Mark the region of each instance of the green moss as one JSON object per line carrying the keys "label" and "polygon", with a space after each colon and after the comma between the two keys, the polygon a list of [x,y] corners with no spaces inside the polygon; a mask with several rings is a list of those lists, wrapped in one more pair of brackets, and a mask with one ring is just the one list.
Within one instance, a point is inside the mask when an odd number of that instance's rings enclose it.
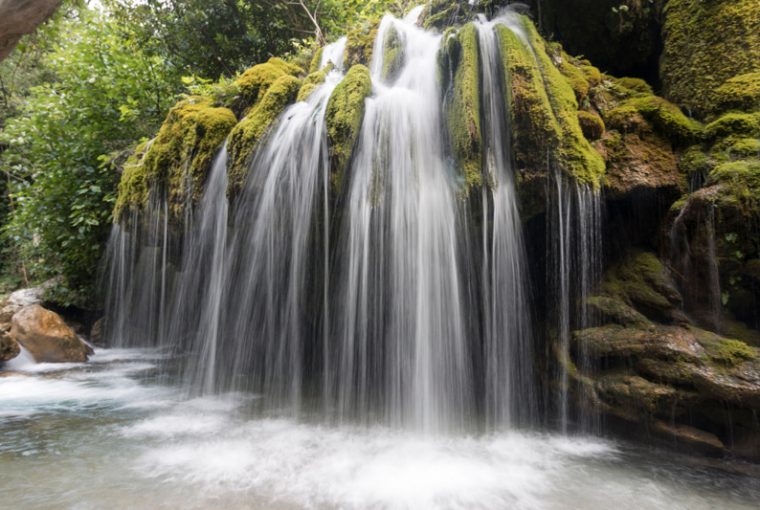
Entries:
{"label": "green moss", "polygon": [[605,113],[605,121],[608,128],[617,130],[623,133],[638,133],[642,131],[644,127],[649,125],[643,116],[635,106],[628,104],[623,104],[610,110]]}
{"label": "green moss", "polygon": [[664,9],[665,22],[663,27],[664,49],[661,59],[661,73],[666,97],[702,117],[714,112],[722,98],[719,88],[731,78],[736,76],[760,71],[760,11],[757,0],[669,0]]}
{"label": "green moss", "polygon": [[586,304],[601,319],[603,324],[612,323],[628,327],[647,328],[652,324],[645,316],[631,307],[620,299],[607,296],[592,296],[586,300]]}
{"label": "green moss", "polygon": [[348,32],[345,53],[346,53],[345,62],[346,66],[352,66],[358,64],[368,65],[371,62],[375,38],[376,38],[380,19],[370,21],[366,24],[354,28]]}
{"label": "green moss", "polygon": [[670,140],[676,144],[687,144],[700,139],[702,134],[702,127],[700,123],[685,116],[678,107],[664,99],[654,96],[633,97],[624,104],[634,107],[663,134]]}
{"label": "green moss", "polygon": [[584,135],[587,139],[592,141],[601,138],[605,130],[605,124],[598,114],[581,110],[577,112],[579,124]]}
{"label": "green moss", "polygon": [[744,110],[760,110],[760,71],[750,73],[742,74],[729,79],[715,91],[717,105],[722,110],[729,110],[733,109]]}
{"label": "green moss", "polygon": [[561,134],[559,150],[559,161],[560,167],[578,181],[596,186],[600,185],[605,169],[605,163],[600,154],[591,146],[582,133],[577,116],[578,106],[573,89],[552,62],[547,53],[542,39],[531,22],[526,18],[522,18],[531,42],[553,112]]}
{"label": "green moss", "polygon": [[420,17],[423,21],[424,28],[429,29],[440,29],[455,24],[463,19],[465,13],[459,2],[448,0],[433,0],[428,3]]}
{"label": "green moss", "polygon": [[141,206],[132,200],[147,200],[147,190],[162,184],[166,186],[168,200],[173,214],[180,215],[188,199],[196,200],[200,198],[207,172],[214,156],[237,121],[232,111],[226,108],[214,107],[211,98],[193,96],[181,101],[171,109],[157,136],[146,150],[139,164],[133,159],[118,198],[113,217],[118,221],[126,207]]}
{"label": "green moss", "polygon": [[382,79],[388,81],[393,81],[402,67],[404,59],[403,48],[399,35],[395,28],[391,27],[385,34],[385,40],[383,45],[384,49],[382,72]]}
{"label": "green moss", "polygon": [[138,208],[147,202],[150,189],[145,166],[143,164],[144,157],[147,150],[150,146],[151,142],[145,142],[136,146],[132,153],[122,167],[122,174],[119,182],[117,199],[113,213],[113,217],[115,221],[119,221],[128,208]]}
{"label": "green moss", "polygon": [[266,63],[256,65],[244,72],[236,81],[247,104],[251,106],[255,105],[262,100],[264,96],[275,81],[282,77],[287,75],[296,76],[303,73],[303,70],[298,67],[288,63],[279,58],[274,57],[269,59]]}
{"label": "green moss", "polygon": [[580,68],[586,77],[586,79],[591,87],[595,87],[601,84],[603,80],[602,74],[598,68],[593,66],[589,64],[580,64]]}
{"label": "green moss", "polygon": [[324,46],[320,46],[314,53],[309,66],[309,74],[313,74],[319,71],[324,50]]}
{"label": "green moss", "polygon": [[709,177],[711,182],[725,184],[730,186],[741,195],[745,195],[749,198],[755,198],[756,193],[760,191],[760,160],[753,159],[751,160],[740,160],[723,163],[714,168]]}
{"label": "green moss", "polygon": [[739,340],[727,339],[711,333],[693,328],[691,330],[704,348],[706,353],[710,360],[723,365],[731,367],[735,366],[745,361],[753,360],[757,358],[757,351],[745,343]]}
{"label": "green moss", "polygon": [[241,122],[237,124],[230,134],[228,147],[229,159],[228,167],[229,179],[229,195],[235,195],[245,181],[257,143],[263,138],[274,121],[285,108],[289,104],[295,99],[301,85],[301,81],[291,75],[283,75],[271,85],[262,98]]}
{"label": "green moss", "polygon": [[647,82],[639,78],[627,77],[622,78],[616,78],[615,81],[621,86],[627,89],[635,94],[641,94],[650,96],[655,94],[654,93],[651,87]]}
{"label": "green moss", "polygon": [[453,72],[453,86],[447,111],[447,124],[454,154],[462,171],[464,182],[463,192],[466,197],[472,189],[479,187],[482,183],[482,149],[481,144],[479,70],[478,66],[479,56],[477,31],[474,25],[471,23],[464,26],[456,35],[447,39],[445,47],[450,68]]}
{"label": "green moss", "polygon": [[703,150],[701,146],[696,145],[688,148],[681,156],[679,163],[680,170],[687,175],[691,175],[701,173],[707,173],[712,167],[712,162],[708,155]]}
{"label": "green moss", "polygon": [[642,251],[638,251],[629,254],[626,258],[613,265],[605,274],[602,286],[604,293],[608,296],[620,299],[653,320],[668,322],[673,319],[673,312],[681,302],[681,297],[672,285],[662,264],[654,253]]}
{"label": "green moss", "polygon": [[332,188],[335,193],[339,192],[342,184],[342,179],[349,163],[352,152],[359,134],[365,109],[365,99],[371,93],[372,85],[369,71],[366,66],[358,64],[351,67],[345,77],[335,89],[328,102],[326,113],[326,123],[331,163],[331,180]]}
{"label": "green moss", "polygon": [[723,115],[706,126],[705,131],[707,138],[711,140],[732,135],[740,135],[746,137],[760,137],[760,112],[748,113],[731,112]]}
{"label": "green moss", "polygon": [[313,72],[304,79],[296,100],[297,102],[306,101],[311,94],[318,86],[324,82],[328,73],[334,69],[332,63],[329,63],[324,69]]}
{"label": "green moss", "polygon": [[760,138],[739,138],[732,140],[731,144],[727,149],[731,157],[736,159],[745,158],[760,158]]}
{"label": "green moss", "polygon": [[583,102],[587,97],[591,87],[587,75],[578,67],[571,62],[571,58],[564,52],[560,51],[558,60],[560,61],[559,68],[560,71],[570,84],[574,92],[578,102]]}

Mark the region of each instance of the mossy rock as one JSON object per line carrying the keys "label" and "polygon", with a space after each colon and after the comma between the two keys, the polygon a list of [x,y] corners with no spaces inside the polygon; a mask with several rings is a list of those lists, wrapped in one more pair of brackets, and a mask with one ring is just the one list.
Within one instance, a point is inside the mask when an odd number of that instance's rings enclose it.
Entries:
{"label": "mossy rock", "polygon": [[273,84],[279,79],[286,75],[295,76],[301,75],[304,71],[298,67],[288,63],[281,59],[276,57],[272,57],[265,63],[256,65],[245,71],[236,81],[243,97],[249,106],[253,106],[260,102]]}
{"label": "mossy rock", "polygon": [[710,123],[705,128],[705,133],[708,139],[712,140],[733,135],[739,135],[743,137],[753,137],[760,138],[760,112],[749,113],[735,112],[729,112]]}
{"label": "mossy rock", "polygon": [[586,299],[586,305],[591,311],[592,316],[597,318],[604,324],[617,324],[621,326],[629,327],[646,328],[653,324],[642,314],[626,303],[622,299],[606,296],[593,296]]}
{"label": "mossy rock", "polygon": [[637,113],[652,124],[661,134],[676,145],[688,145],[700,140],[702,136],[703,128],[700,123],[685,116],[678,107],[657,96],[650,96],[636,95],[608,113],[607,122],[611,127],[620,128],[628,132],[641,126],[636,116]]}
{"label": "mossy rock", "polygon": [[742,110],[747,111],[756,110],[760,110],[760,71],[733,76],[717,89],[715,93],[718,108],[723,111],[732,110]]}
{"label": "mossy rock", "polygon": [[148,201],[151,185],[148,179],[147,171],[143,163],[144,156],[152,141],[139,143],[134,149],[126,161],[122,166],[122,171],[118,187],[117,201],[116,201],[113,213],[114,222],[118,222],[123,219],[123,215],[129,210],[139,210]]}
{"label": "mossy rock", "polygon": [[240,190],[245,182],[256,147],[259,142],[265,135],[283,110],[295,99],[302,84],[301,80],[287,74],[283,74],[273,82],[261,99],[249,112],[243,120],[237,124],[230,134],[228,149],[229,156],[228,169],[228,193],[231,197],[236,195]]}
{"label": "mossy rock", "polygon": [[621,78],[617,78],[616,81],[619,85],[627,89],[633,93],[638,94],[650,96],[654,95],[652,87],[644,80],[639,78],[629,77],[623,77]]}
{"label": "mossy rock", "polygon": [[454,155],[460,168],[463,181],[463,195],[468,196],[473,189],[477,189],[482,183],[482,144],[479,73],[479,51],[477,30],[473,23],[469,23],[463,27],[454,35],[447,37],[442,50],[445,54],[447,68],[453,76],[453,82],[447,98],[446,123]]}
{"label": "mossy rock", "polygon": [[331,62],[326,67],[320,70],[310,73],[303,81],[296,100],[297,102],[306,101],[314,90],[325,81],[326,77],[334,68]]}
{"label": "mossy rock", "polygon": [[148,195],[148,190],[163,186],[167,188],[167,196],[172,213],[175,217],[179,216],[188,200],[196,201],[200,198],[208,170],[216,153],[237,121],[232,111],[226,108],[216,107],[210,98],[194,96],[181,101],[170,110],[156,138],[148,145],[143,146],[144,154],[140,155],[140,150],[127,164],[114,211],[114,219],[118,221],[126,208],[141,207]]}
{"label": "mossy rock", "polygon": [[574,91],[569,83],[562,75],[548,54],[543,40],[530,20],[523,16],[523,21],[538,64],[552,109],[561,134],[558,158],[559,166],[575,180],[595,187],[599,187],[605,171],[605,165],[602,157],[590,144],[583,135],[577,116],[578,106]]}
{"label": "mossy rock", "polygon": [[328,102],[326,113],[326,122],[331,168],[331,183],[332,191],[336,194],[340,192],[344,175],[350,162],[351,156],[360,132],[365,109],[365,100],[372,90],[372,83],[369,71],[365,65],[357,64],[350,68],[344,79],[337,85]]}
{"label": "mossy rock", "polygon": [[389,82],[393,82],[396,78],[404,63],[403,45],[399,34],[395,27],[392,27],[385,32],[385,40],[383,46],[384,50],[382,72],[382,80]]}
{"label": "mossy rock", "polygon": [[461,23],[469,18],[472,9],[465,2],[453,0],[432,0],[428,2],[420,16],[424,28],[429,29],[441,29]]}
{"label": "mossy rock", "polygon": [[700,118],[706,117],[718,110],[726,97],[721,87],[734,77],[760,72],[760,4],[755,0],[668,0],[664,10],[665,21],[663,28],[664,49],[661,59],[661,76],[666,97],[691,111]]}
{"label": "mossy rock", "polygon": [[310,62],[309,69],[309,74],[314,74],[320,70],[321,62],[324,51],[324,46],[319,46],[314,53]]}
{"label": "mossy rock", "polygon": [[577,112],[579,124],[584,135],[588,140],[592,141],[600,139],[604,133],[605,129],[604,121],[601,118],[597,113],[581,110]]}
{"label": "mossy rock", "polygon": [[664,323],[677,322],[682,319],[679,309],[682,302],[681,296],[672,283],[661,261],[651,252],[639,251],[631,253],[624,259],[615,264],[605,273],[602,285],[604,294],[624,301],[650,319]]}
{"label": "mossy rock", "polygon": [[348,32],[345,53],[345,65],[349,67],[358,64],[369,65],[372,59],[375,39],[378,31],[380,19],[375,19],[353,29]]}

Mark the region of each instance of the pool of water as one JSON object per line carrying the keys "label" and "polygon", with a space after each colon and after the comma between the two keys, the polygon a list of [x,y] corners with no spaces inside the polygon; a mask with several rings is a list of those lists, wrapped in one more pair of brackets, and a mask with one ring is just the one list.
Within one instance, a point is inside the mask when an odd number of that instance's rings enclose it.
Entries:
{"label": "pool of water", "polygon": [[17,509],[46,508],[100,509],[105,508],[236,508],[517,509],[757,509],[760,501],[759,467],[736,462],[701,459],[598,438],[514,432],[478,437],[429,437],[381,428],[335,427],[274,417],[254,417],[255,396],[236,394],[188,400],[156,376],[161,354],[147,350],[98,350],[88,364],[50,365],[15,362],[0,373],[0,501],[3,507]]}

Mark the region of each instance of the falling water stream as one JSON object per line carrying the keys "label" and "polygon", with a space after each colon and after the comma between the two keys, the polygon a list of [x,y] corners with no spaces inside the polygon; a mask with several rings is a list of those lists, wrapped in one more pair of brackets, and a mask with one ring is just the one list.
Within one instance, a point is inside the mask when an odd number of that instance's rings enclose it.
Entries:
{"label": "falling water stream", "polygon": [[[344,76],[345,37],[323,49],[321,67],[333,67],[307,99],[287,107],[257,147],[244,188],[229,200],[226,145],[218,149],[199,203],[186,205],[181,228],[171,224],[165,189],[154,189],[146,209],[113,226],[104,276],[110,350],[98,350],[89,364],[39,365],[18,358],[0,372],[0,499],[21,508],[158,508],[527,508],[752,508],[760,493],[751,465],[686,458],[664,462],[656,451],[591,437],[540,432],[535,319],[526,246],[515,189],[509,97],[494,25],[504,24],[526,40],[515,15],[477,21],[484,183],[473,202],[461,199],[461,180],[443,129],[447,106],[437,72],[441,35],[418,27],[419,7],[402,20],[386,15],[378,29],[370,70],[373,85],[336,213],[331,190],[325,117],[329,98]],[[554,168],[547,208],[547,307],[556,353],[568,355],[571,329],[592,324],[583,302],[599,278],[601,202],[598,192],[570,181]],[[563,433],[573,422],[589,433],[593,418],[569,405],[572,382],[565,367],[559,366],[553,400]],[[394,73],[385,72],[385,45],[392,41],[402,49]]]}

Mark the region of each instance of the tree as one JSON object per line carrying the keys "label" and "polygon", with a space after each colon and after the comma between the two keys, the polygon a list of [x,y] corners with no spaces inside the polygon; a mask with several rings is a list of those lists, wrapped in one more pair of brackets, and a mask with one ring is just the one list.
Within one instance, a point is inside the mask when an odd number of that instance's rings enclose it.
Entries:
{"label": "tree", "polygon": [[31,88],[17,116],[7,120],[0,141],[8,147],[2,155],[2,167],[8,179],[11,195],[10,222],[3,228],[18,250],[16,258],[35,280],[61,274],[65,280],[61,290],[81,291],[59,296],[66,303],[88,294],[110,225],[110,217],[118,176],[105,162],[108,154],[124,149],[142,136],[152,135],[174,100],[179,78],[168,73],[162,57],[146,55],[129,33],[121,30],[115,20],[95,10],[82,9],[76,18],[62,20],[61,37],[40,60],[51,80]]}

